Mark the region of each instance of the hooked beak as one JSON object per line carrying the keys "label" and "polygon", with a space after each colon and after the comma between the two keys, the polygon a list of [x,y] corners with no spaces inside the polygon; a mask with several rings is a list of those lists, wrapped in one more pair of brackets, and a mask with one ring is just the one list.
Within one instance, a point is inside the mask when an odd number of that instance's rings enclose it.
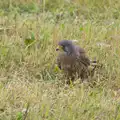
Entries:
{"label": "hooked beak", "polygon": [[63,51],[63,47],[62,46],[58,46],[56,49],[56,51]]}

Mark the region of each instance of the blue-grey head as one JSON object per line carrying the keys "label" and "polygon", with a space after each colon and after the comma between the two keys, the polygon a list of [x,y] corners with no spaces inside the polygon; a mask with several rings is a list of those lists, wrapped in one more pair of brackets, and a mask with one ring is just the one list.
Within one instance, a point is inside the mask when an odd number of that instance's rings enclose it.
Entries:
{"label": "blue-grey head", "polygon": [[58,48],[55,50],[57,51],[61,50],[60,51],[62,50],[63,51],[68,55],[70,55],[74,53],[75,51],[75,47],[73,43],[73,41],[69,40],[61,40],[58,44]]}

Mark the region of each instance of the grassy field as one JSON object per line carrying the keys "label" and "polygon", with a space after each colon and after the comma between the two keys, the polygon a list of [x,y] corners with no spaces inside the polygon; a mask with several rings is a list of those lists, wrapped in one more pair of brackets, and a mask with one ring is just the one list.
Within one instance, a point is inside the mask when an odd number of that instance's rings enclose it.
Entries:
{"label": "grassy field", "polygon": [[[119,57],[120,49],[120,0],[47,0],[8,0],[0,0],[0,71],[0,120],[120,120],[120,61]],[[63,79],[61,71],[57,70],[54,66],[57,54],[55,50],[57,45],[57,42],[63,39],[74,39],[78,40],[78,44],[86,50],[88,56],[92,59],[96,58],[104,66],[97,71],[91,83],[77,83],[69,86],[62,84]],[[97,81],[95,85],[93,85],[93,81]]]}

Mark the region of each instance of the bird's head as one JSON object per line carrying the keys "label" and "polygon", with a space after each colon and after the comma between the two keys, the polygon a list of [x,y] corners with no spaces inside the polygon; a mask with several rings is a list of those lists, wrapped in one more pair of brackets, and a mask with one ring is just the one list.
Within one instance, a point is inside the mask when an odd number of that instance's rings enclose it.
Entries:
{"label": "bird's head", "polygon": [[73,53],[74,51],[74,45],[72,41],[70,40],[63,40],[58,43],[58,47],[57,47],[56,51],[63,51],[67,53],[69,55]]}

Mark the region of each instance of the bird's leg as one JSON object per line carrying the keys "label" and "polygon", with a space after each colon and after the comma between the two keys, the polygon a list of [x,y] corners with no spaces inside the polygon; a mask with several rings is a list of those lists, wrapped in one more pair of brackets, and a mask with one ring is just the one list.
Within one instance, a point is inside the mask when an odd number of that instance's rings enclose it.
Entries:
{"label": "bird's leg", "polygon": [[91,60],[91,65],[89,65],[93,67],[92,70],[89,70],[89,76],[93,77],[95,72],[97,68],[101,68],[103,66],[98,64],[100,62],[98,61],[94,61],[96,60],[92,61]]}

